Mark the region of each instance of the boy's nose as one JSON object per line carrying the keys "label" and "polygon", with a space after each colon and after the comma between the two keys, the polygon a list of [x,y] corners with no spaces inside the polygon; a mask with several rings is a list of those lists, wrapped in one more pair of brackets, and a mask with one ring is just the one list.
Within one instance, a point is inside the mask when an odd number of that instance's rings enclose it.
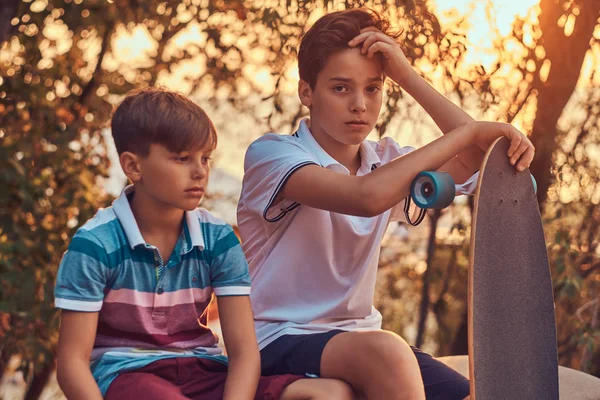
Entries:
{"label": "boy's nose", "polygon": [[206,167],[201,164],[199,164],[195,166],[195,167],[192,171],[192,178],[196,180],[200,179],[204,179],[207,175],[207,172]]}
{"label": "boy's nose", "polygon": [[366,111],[366,106],[363,95],[358,95],[356,96],[355,96],[351,105],[351,111],[354,112],[362,112]]}

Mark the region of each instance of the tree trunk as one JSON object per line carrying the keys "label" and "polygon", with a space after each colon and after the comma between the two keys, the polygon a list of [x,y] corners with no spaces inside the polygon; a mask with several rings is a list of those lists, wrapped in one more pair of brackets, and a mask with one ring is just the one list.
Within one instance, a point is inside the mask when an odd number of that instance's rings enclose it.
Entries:
{"label": "tree trunk", "polygon": [[[461,318],[461,322],[458,329],[453,342],[451,346],[451,355],[461,355],[468,354],[468,297],[465,302],[465,306]],[[468,203],[471,213],[471,223],[473,223],[474,211],[474,196],[468,196]],[[468,265],[469,271],[472,267],[470,260]],[[473,243],[469,241],[469,255],[470,253],[470,247]]]}
{"label": "tree trunk", "polygon": [[462,316],[462,320],[451,347],[451,355],[463,355],[468,354],[468,311],[466,307]]}
{"label": "tree trunk", "polygon": [[542,34],[540,41],[546,52],[546,59],[552,63],[546,82],[537,79],[534,83],[534,88],[537,92],[537,109],[531,139],[536,149],[536,156],[531,166],[531,171],[537,180],[538,188],[537,196],[541,209],[546,201],[548,189],[553,180],[551,168],[553,164],[553,156],[557,146],[557,123],[577,84],[585,56],[589,50],[595,26],[600,15],[600,0],[583,0],[579,1],[580,14],[576,19],[574,30],[570,36],[565,36],[564,29],[558,26],[557,22],[564,13],[563,1],[551,0],[540,0],[541,11],[539,18]]}
{"label": "tree trunk", "polygon": [[423,343],[426,321],[428,315],[430,298],[429,300],[429,283],[435,251],[435,240],[438,221],[441,215],[441,210],[435,209],[431,215],[430,213],[431,225],[427,251],[426,269],[423,274],[422,297],[419,313],[419,318],[417,334],[415,345],[417,347],[421,347]]}
{"label": "tree trunk", "polygon": [[32,381],[25,396],[24,400],[38,400],[43,390],[46,386],[50,376],[53,370],[54,363],[52,362],[44,366],[42,370],[38,372],[34,373]]}
{"label": "tree trunk", "polygon": [[452,332],[444,321],[443,317],[449,312],[448,308],[448,304],[444,298],[450,287],[450,282],[452,281],[453,275],[457,262],[457,256],[460,246],[455,246],[451,251],[451,252],[443,281],[442,288],[439,293],[437,299],[432,306],[432,310],[435,316],[438,326],[438,340],[439,346],[437,354],[439,356],[452,355],[450,352],[450,339],[452,336]]}
{"label": "tree trunk", "polygon": [[19,3],[19,0],[0,0],[0,45],[4,42],[9,39],[10,34],[12,26],[11,21],[13,18],[17,16],[17,12]]}

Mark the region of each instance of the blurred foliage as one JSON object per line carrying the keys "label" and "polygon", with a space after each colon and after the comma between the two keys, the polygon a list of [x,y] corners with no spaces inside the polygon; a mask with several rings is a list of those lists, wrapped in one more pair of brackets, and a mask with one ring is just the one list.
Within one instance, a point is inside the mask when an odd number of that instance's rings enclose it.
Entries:
{"label": "blurred foliage", "polygon": [[106,204],[106,199],[97,183],[98,179],[106,175],[107,162],[99,129],[111,109],[89,93],[92,89],[81,71],[88,66],[81,59],[81,50],[75,46],[70,52],[58,52],[55,39],[47,39],[41,32],[45,26],[59,20],[61,13],[57,8],[35,12],[27,10],[34,4],[22,3],[18,7],[19,18],[11,21],[14,32],[8,43],[4,43],[0,55],[0,188],[0,275],[0,356],[4,364],[13,354],[20,354],[41,369],[53,364],[53,353],[57,340],[58,315],[53,306],[53,285],[58,264],[71,236],[78,225],[92,216],[97,208]]}
{"label": "blurred foliage", "polygon": [[[421,74],[476,117],[512,121],[531,134],[538,151],[532,170],[538,179],[544,212],[550,259],[555,280],[561,363],[599,375],[599,235],[598,119],[600,99],[598,80],[600,2],[593,0],[541,0],[526,19],[516,21],[508,38],[496,33],[490,11],[490,34],[496,37],[497,66],[490,70],[469,66],[466,59],[468,20],[458,14],[448,28],[442,28],[425,0],[369,1],[261,1],[185,0],[181,1],[97,0],[9,0],[0,12],[0,36],[6,38],[0,49],[0,239],[0,356],[3,361],[17,353],[41,370],[51,368],[57,336],[57,313],[53,308],[52,290],[58,263],[75,229],[111,200],[102,188],[109,166],[103,134],[112,106],[131,88],[159,83],[199,98],[226,115],[251,115],[255,129],[290,130],[305,113],[293,94],[296,81],[295,53],[303,31],[325,12],[364,4],[383,11],[404,31],[400,41],[407,56]],[[377,298],[387,327],[401,333],[417,324],[423,272],[430,267],[425,344],[440,354],[449,354],[463,348],[470,217],[468,205],[454,206],[440,218],[449,229],[434,231],[437,252],[427,266],[424,230],[416,230],[410,238],[384,248]],[[378,126],[380,135],[394,135],[407,127],[412,131],[431,124],[397,85],[390,84]],[[236,128],[248,136],[248,126]]]}
{"label": "blurred foliage", "polygon": [[[489,72],[482,68],[473,68],[469,74],[481,74],[485,79],[466,78],[470,86],[456,82],[448,93],[474,115],[518,124],[531,138],[536,148],[536,157],[530,169],[538,181],[538,198],[542,210],[555,296],[560,364],[600,376],[600,215],[598,205],[600,201],[600,23],[600,2],[592,0],[568,1],[540,0],[539,6],[532,8],[524,19],[516,19],[511,35],[501,36],[495,28],[491,3],[487,6],[491,33],[495,36],[496,64]],[[381,275],[384,285],[378,299],[387,329],[403,332],[407,321],[417,324],[418,307],[413,309],[414,297],[428,304],[425,346],[438,355],[466,353],[466,291],[470,229],[455,228],[470,226],[470,215],[455,205],[447,212],[446,229],[427,232],[436,239],[435,257],[415,272],[415,252],[419,255],[416,262],[424,263],[427,258],[426,243],[421,239],[414,247],[396,255],[397,260],[394,269],[383,259]],[[455,80],[462,81],[466,70],[458,59],[454,70],[447,68]],[[407,279],[415,284],[402,284],[402,294],[397,289],[399,282]],[[424,297],[421,292],[425,279],[429,286]],[[405,332],[406,336],[418,338],[420,332]],[[458,34],[463,30],[457,20]],[[460,237],[460,245],[456,244],[456,234]]]}
{"label": "blurred foliage", "polygon": [[[422,298],[423,272],[430,267],[429,309],[423,347],[440,356],[467,353],[466,311],[470,237],[470,210],[466,204],[455,204],[441,217],[436,235],[436,250],[434,260],[429,267],[425,263],[427,248],[422,238],[428,234],[429,226],[419,228],[408,238],[390,237],[382,253],[375,306],[383,313],[384,328],[400,333],[412,343],[416,341],[419,309],[419,302]],[[595,375],[600,377],[600,258],[597,250],[600,243],[600,208],[595,204],[581,204],[584,202],[573,202],[566,204],[553,204],[546,210],[543,219],[554,290],[559,360],[560,364]]]}

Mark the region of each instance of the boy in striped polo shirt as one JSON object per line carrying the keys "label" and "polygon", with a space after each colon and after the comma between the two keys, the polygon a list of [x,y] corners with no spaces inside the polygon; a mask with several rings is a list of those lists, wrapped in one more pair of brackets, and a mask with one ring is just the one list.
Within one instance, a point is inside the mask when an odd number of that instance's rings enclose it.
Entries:
{"label": "boy in striped polo shirt", "polygon": [[[458,184],[457,193],[472,192],[476,182],[474,174],[481,164],[485,149],[499,136],[507,136],[511,143],[508,156],[518,171],[528,167],[534,155],[533,146],[524,135],[508,124],[477,122],[435,90],[414,71],[402,52],[388,21],[378,14],[362,9],[351,9],[322,16],[303,37],[298,54],[299,76],[298,95],[311,116],[303,120],[294,135],[267,134],[252,143],[245,157],[245,173],[238,211],[238,223],[252,278],[253,290],[251,297],[264,374],[311,374],[345,380],[370,400],[404,399],[459,400],[469,396],[469,382],[463,376],[419,349],[412,348],[397,334],[381,330],[381,315],[373,306],[375,281],[382,238],[389,222],[403,220],[409,211],[405,207],[411,181],[421,170],[442,170],[450,173]],[[445,135],[417,150],[400,145],[387,136],[377,142],[365,140],[376,124],[381,109],[386,76],[397,83],[419,102]]]}
{"label": "boy in striped polo shirt", "polygon": [[[55,291],[55,305],[63,310],[58,351],[58,382],[68,399],[188,399],[243,399],[352,398],[352,390],[340,380],[304,379],[300,376],[288,375],[260,378],[260,359],[253,327],[253,317],[249,299],[250,281],[246,262],[238,240],[231,227],[198,206],[208,183],[210,155],[217,143],[216,129],[203,110],[184,96],[159,89],[147,89],[130,93],[117,108],[112,118],[112,131],[122,168],[132,183],[109,208],[101,210],[76,232],[60,264]],[[207,310],[213,294],[217,295],[222,328],[230,363],[217,346],[218,338],[207,326]]]}

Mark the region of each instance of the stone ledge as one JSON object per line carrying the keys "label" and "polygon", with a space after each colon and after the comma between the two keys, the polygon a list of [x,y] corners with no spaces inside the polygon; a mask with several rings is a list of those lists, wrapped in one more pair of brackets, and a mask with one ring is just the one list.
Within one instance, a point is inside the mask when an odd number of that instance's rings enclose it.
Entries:
{"label": "stone ledge", "polygon": [[[600,400],[600,379],[591,375],[570,368],[559,366],[559,388],[560,400]],[[462,356],[458,356],[440,357],[439,360],[450,366],[468,378],[469,373],[468,356]]]}

